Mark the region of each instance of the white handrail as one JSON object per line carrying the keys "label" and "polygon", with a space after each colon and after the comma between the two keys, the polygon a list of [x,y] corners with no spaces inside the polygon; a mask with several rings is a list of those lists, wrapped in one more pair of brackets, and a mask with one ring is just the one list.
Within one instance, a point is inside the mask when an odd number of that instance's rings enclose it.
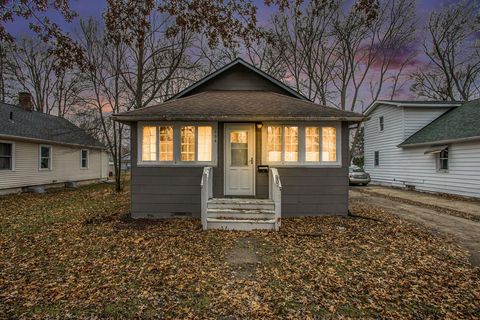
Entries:
{"label": "white handrail", "polygon": [[207,230],[207,218],[208,200],[213,197],[213,171],[212,167],[205,167],[204,166],[200,185],[201,189],[201,221],[203,230]]}
{"label": "white handrail", "polygon": [[281,195],[282,185],[278,171],[276,168],[270,168],[270,199],[273,200],[275,208],[275,230],[278,231],[280,226],[281,226]]}

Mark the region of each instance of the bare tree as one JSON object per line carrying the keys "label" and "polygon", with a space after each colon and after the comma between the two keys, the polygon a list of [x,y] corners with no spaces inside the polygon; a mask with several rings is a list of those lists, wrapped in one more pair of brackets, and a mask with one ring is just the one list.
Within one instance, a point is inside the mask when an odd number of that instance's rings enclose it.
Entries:
{"label": "bare tree", "polygon": [[434,99],[451,100],[467,100],[480,94],[478,87],[480,80],[480,44],[477,39],[480,28],[480,23],[478,19],[480,5],[474,1],[462,1],[431,13],[426,26],[427,35],[424,45],[424,51],[429,60],[429,64],[422,70],[417,71],[412,75],[413,83],[411,90],[421,96]]}

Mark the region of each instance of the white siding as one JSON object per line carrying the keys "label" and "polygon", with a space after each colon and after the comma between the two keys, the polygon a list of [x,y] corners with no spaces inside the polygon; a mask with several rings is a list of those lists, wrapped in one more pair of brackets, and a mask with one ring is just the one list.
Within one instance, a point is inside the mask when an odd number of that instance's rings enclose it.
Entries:
{"label": "white siding", "polygon": [[445,112],[449,110],[449,108],[434,108],[430,107],[422,108],[416,108],[418,107],[410,108],[407,107],[403,109],[404,111],[404,125],[405,123],[404,132],[404,137],[405,139],[409,137],[419,130],[427,125],[437,118]]}
{"label": "white siding", "polygon": [[[413,185],[417,190],[448,193],[480,198],[480,141],[459,143],[449,145],[449,172],[437,172],[437,166],[436,155],[425,155],[424,152],[428,147],[421,147],[401,149],[397,147],[404,139],[405,126],[408,121],[411,129],[415,119],[414,114],[399,107],[387,106],[379,106],[370,115],[370,119],[365,124],[365,170],[370,173],[373,182],[383,184],[397,186]],[[378,132],[378,118],[381,114],[385,117],[385,132]],[[430,123],[429,116],[419,112],[417,124],[423,122]],[[374,167],[374,151],[380,151],[380,163],[379,167]],[[411,118],[407,121],[406,112]],[[445,109],[438,110],[440,115]]]}
{"label": "white siding", "polygon": [[[106,178],[108,174],[108,157],[106,152],[95,149],[89,149],[89,165],[88,169],[80,169],[80,148],[51,144],[52,148],[52,170],[39,170],[39,144],[19,141],[11,141],[1,140],[5,142],[14,142],[15,156],[14,171],[0,170],[0,189],[14,188],[37,185],[75,181]],[[41,144],[45,146],[50,144]]]}

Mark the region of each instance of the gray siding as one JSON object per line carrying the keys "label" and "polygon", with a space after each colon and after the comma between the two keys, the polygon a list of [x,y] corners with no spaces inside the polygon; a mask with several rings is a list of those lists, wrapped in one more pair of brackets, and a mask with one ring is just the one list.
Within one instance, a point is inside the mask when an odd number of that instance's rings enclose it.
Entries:
{"label": "gray siding", "polygon": [[283,188],[282,191],[282,217],[317,215],[348,214],[348,166],[349,160],[348,137],[349,132],[347,123],[342,123],[342,148],[341,152],[342,168],[282,168],[278,169]]}
{"label": "gray siding", "polygon": [[187,96],[201,92],[211,90],[246,90],[269,91],[292,96],[291,94],[259,75],[255,73],[243,66],[237,65],[203,84],[184,95]]}

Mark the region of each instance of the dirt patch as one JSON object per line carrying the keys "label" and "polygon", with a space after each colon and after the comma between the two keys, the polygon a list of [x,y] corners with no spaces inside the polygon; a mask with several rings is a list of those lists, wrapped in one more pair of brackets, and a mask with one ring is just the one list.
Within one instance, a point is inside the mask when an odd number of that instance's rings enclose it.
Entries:
{"label": "dirt patch", "polygon": [[243,238],[239,238],[231,250],[226,257],[226,262],[231,266],[233,270],[233,274],[237,277],[241,279],[247,279],[252,278],[255,272],[257,265],[261,262],[257,254],[258,239],[251,237],[245,237]]}

